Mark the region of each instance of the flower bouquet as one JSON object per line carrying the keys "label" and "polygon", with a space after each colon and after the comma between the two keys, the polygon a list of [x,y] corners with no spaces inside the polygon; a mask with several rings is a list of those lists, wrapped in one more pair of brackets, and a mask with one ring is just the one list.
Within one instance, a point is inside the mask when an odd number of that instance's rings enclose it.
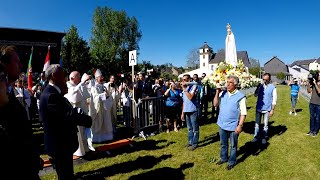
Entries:
{"label": "flower bouquet", "polygon": [[261,81],[262,80],[253,75],[248,72],[248,70],[243,63],[242,59],[238,60],[238,64],[234,67],[232,65],[225,62],[220,62],[216,70],[213,74],[206,76],[202,81],[203,84],[208,85],[213,88],[220,87],[226,87],[227,77],[231,75],[237,76],[239,79],[238,89],[246,89],[252,87],[256,87]]}

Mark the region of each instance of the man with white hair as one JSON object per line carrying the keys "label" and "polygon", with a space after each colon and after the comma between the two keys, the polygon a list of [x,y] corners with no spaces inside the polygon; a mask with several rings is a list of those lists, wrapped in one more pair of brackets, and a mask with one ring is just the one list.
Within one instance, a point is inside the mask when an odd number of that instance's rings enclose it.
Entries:
{"label": "man with white hair", "polygon": [[105,141],[114,139],[113,138],[113,130],[111,118],[112,99],[108,93],[107,89],[104,85],[104,78],[100,70],[98,69],[97,69],[94,75],[96,80],[95,84],[91,89],[91,99],[89,109],[89,114],[92,118],[93,122],[91,129],[92,129],[93,137],[93,142],[99,143]]}
{"label": "man with white hair", "polygon": [[[81,79],[81,82],[80,79],[80,74],[78,71],[74,71],[70,73],[69,77],[69,81],[67,82],[68,92],[65,96],[69,101],[72,105],[73,107],[77,107],[82,109],[85,114],[88,114],[87,98],[91,98],[86,85],[87,83],[91,78],[91,76],[84,74]],[[92,135],[91,128],[86,128],[82,126],[78,126],[78,136],[79,146],[77,150],[74,154],[75,156],[79,156],[80,157],[85,155],[89,150],[94,151],[96,151],[95,150],[92,145]]]}
{"label": "man with white hair", "polygon": [[[227,170],[231,170],[236,164],[236,155],[238,142],[238,138],[242,130],[243,125],[246,118],[247,113],[246,104],[246,98],[244,94],[237,90],[237,87],[240,79],[236,76],[229,76],[227,79],[226,90],[221,91],[221,87],[217,86],[217,91],[214,98],[214,107],[220,106],[220,111],[217,123],[219,127],[220,143],[221,147],[220,148],[220,159],[217,163],[217,166],[227,162],[228,163]],[[230,138],[230,154],[228,157],[229,140]]]}
{"label": "man with white hair", "polygon": [[74,179],[73,162],[73,154],[77,149],[79,147],[77,135],[77,126],[81,126],[90,127],[92,122],[90,117],[86,115],[78,108],[73,108],[67,99],[63,96],[67,89],[66,84],[65,73],[59,64],[51,64],[46,72],[46,76],[49,83],[43,91],[40,98],[40,118],[43,122],[44,128],[44,140],[46,152],[51,158],[50,160],[56,170],[59,180],[66,179]]}

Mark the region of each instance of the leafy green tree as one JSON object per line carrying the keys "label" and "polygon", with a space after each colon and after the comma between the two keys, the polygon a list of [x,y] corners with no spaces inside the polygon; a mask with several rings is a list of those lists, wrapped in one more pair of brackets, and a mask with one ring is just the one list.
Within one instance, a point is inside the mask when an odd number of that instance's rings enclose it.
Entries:
{"label": "leafy green tree", "polygon": [[276,74],[277,79],[282,80],[284,80],[286,76],[283,72],[280,72]]}
{"label": "leafy green tree", "polygon": [[117,11],[107,7],[97,7],[94,13],[93,20],[92,36],[90,41],[92,58],[93,58],[93,65],[100,68],[104,69],[107,74],[116,74],[122,72],[130,72],[131,68],[128,64],[128,52],[131,50],[139,50],[139,46],[138,43],[142,36],[137,19],[134,17],[128,17],[125,11]]}
{"label": "leafy green tree", "polygon": [[91,58],[89,52],[90,48],[88,46],[87,42],[80,37],[79,36],[78,31],[76,27],[72,25],[66,34],[63,40],[62,49],[62,55],[63,65],[62,67],[67,71],[65,72],[69,73],[76,70],[80,72],[81,73],[87,72],[91,67],[90,62]]}
{"label": "leafy green tree", "polygon": [[259,69],[261,68],[257,67],[250,67],[249,69],[249,73],[253,75],[258,76],[259,74]]}

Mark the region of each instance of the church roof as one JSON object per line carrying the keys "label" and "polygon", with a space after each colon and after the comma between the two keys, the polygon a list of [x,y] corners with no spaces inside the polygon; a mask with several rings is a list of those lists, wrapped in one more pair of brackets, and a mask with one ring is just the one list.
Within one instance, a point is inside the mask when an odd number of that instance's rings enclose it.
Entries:
{"label": "church roof", "polygon": [[300,65],[298,66],[306,65],[307,66],[311,63],[315,61],[318,63],[320,63],[320,58],[316,59],[315,58],[313,59],[301,60],[297,60],[295,61],[290,65],[291,67],[295,65]]}
{"label": "church roof", "polygon": [[[225,51],[223,50],[220,51],[212,55],[211,60],[210,59],[209,64],[217,64],[225,60]],[[249,60],[247,51],[237,51],[237,57],[238,59],[242,59],[243,62],[246,67],[251,67],[250,61]]]}
{"label": "church roof", "polygon": [[198,49],[206,49],[204,48],[212,49],[207,43],[203,43],[205,44]]}

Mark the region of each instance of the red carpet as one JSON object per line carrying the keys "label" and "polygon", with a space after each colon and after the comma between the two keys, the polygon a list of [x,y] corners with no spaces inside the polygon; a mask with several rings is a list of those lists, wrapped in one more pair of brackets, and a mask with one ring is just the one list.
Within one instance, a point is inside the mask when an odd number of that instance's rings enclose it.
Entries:
{"label": "red carpet", "polygon": [[[132,140],[128,138],[129,139],[124,139],[113,142],[100,146],[96,148],[95,149],[100,152],[107,151],[118,148],[124,146],[128,145],[133,143],[133,140]],[[52,165],[48,159],[44,159],[44,164],[43,168],[48,167]],[[73,156],[73,160],[79,159],[81,157],[75,156]]]}

